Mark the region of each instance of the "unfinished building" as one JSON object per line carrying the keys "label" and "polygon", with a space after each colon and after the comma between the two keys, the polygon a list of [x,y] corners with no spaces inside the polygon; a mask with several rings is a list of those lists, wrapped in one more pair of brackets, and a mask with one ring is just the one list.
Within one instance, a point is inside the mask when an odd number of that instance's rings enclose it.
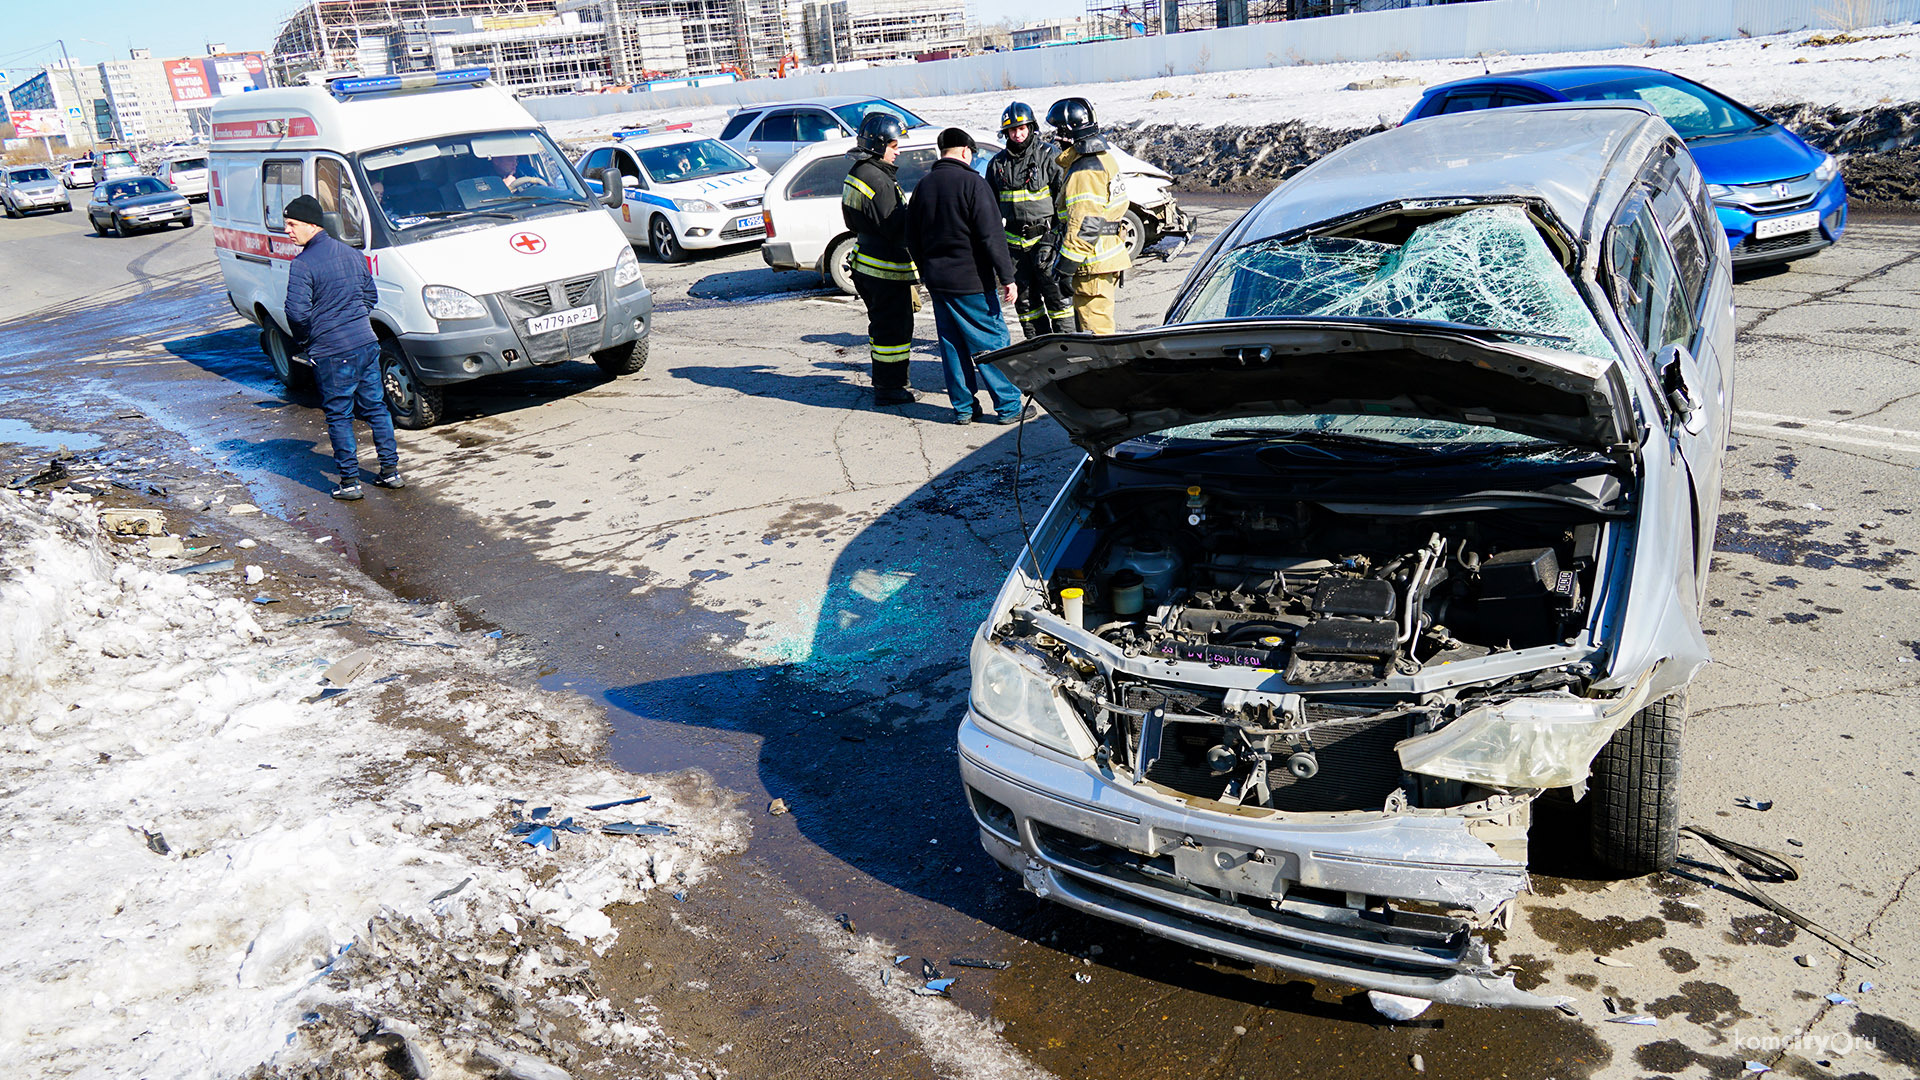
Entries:
{"label": "unfinished building", "polygon": [[1358,12],[1438,5],[1471,0],[1087,0],[1088,39],[1125,38],[1212,29],[1256,23],[1284,21]]}
{"label": "unfinished building", "polygon": [[780,0],[313,0],[290,15],[277,35],[271,62],[276,83],[297,83],[316,73],[349,71],[384,74],[474,66],[490,67],[499,81],[528,94],[575,92],[660,78],[734,72],[743,78],[773,74],[789,51]]}
{"label": "unfinished building", "polygon": [[907,59],[926,53],[965,50],[968,38],[966,0],[807,0],[804,10],[806,60],[812,64]]}

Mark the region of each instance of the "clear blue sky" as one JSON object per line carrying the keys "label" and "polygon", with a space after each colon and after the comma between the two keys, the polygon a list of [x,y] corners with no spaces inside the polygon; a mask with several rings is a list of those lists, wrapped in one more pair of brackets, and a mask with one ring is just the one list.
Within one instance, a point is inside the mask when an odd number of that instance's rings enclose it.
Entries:
{"label": "clear blue sky", "polygon": [[127,58],[130,48],[148,48],[156,58],[203,55],[208,43],[224,43],[233,51],[266,51],[285,16],[300,4],[296,0],[194,0],[190,3],[144,0],[5,0],[7,31],[0,45],[0,67],[11,85],[60,56],[55,39],[64,39],[69,56],[82,65]]}
{"label": "clear blue sky", "polygon": [[[233,51],[267,51],[284,17],[301,4],[296,0],[193,0],[189,3],[160,0],[6,0],[6,35],[0,45],[0,66],[10,86],[60,56],[54,40],[63,38],[71,58],[86,65],[126,57],[130,48],[148,48],[156,58],[201,55],[209,42],[224,43]],[[1033,19],[1073,17],[1084,12],[1084,0],[972,0],[972,17],[984,23],[1006,18]]]}

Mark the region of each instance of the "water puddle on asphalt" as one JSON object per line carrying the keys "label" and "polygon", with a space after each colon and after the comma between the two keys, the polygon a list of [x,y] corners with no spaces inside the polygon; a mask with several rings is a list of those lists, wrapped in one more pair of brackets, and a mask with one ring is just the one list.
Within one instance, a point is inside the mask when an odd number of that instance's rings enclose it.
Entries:
{"label": "water puddle on asphalt", "polygon": [[22,420],[0,418],[0,444],[10,444],[35,449],[56,451],[62,449],[79,452],[97,449],[103,445],[103,439],[88,433],[60,431],[42,431]]}

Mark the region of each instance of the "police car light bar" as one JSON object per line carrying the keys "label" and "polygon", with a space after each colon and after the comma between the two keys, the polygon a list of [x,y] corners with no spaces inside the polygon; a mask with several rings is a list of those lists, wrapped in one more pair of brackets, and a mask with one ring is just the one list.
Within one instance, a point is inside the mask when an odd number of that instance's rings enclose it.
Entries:
{"label": "police car light bar", "polygon": [[436,72],[399,75],[353,77],[331,80],[328,85],[329,91],[340,100],[356,95],[405,90],[419,90],[481,85],[490,78],[490,71],[486,66]]}
{"label": "police car light bar", "polygon": [[692,126],[691,121],[654,128],[630,129],[615,131],[612,137],[617,140],[654,133],[663,133],[673,131],[689,130]]}

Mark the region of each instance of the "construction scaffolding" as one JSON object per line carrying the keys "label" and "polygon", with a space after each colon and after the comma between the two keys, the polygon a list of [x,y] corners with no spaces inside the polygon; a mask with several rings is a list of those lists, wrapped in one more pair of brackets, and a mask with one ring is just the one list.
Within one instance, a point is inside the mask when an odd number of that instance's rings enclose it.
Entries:
{"label": "construction scaffolding", "polygon": [[408,22],[434,19],[536,15],[549,16],[555,12],[555,0],[308,0],[306,5],[290,14],[276,37],[269,62],[275,85],[293,85],[305,81],[307,74],[355,70],[367,74],[392,73],[390,41],[403,34]]}
{"label": "construction scaffolding", "polygon": [[904,59],[939,51],[959,52],[967,48],[966,0],[807,0],[804,6],[805,46],[809,63],[817,64]]}
{"label": "construction scaffolding", "polygon": [[1088,29],[1086,40],[1138,37],[1352,13],[1466,2],[1471,0],[1088,0],[1086,10]]}
{"label": "construction scaffolding", "polygon": [[781,0],[596,0],[614,41],[615,82],[633,83],[661,77],[692,76],[731,72],[744,79],[775,74],[788,51]]}

